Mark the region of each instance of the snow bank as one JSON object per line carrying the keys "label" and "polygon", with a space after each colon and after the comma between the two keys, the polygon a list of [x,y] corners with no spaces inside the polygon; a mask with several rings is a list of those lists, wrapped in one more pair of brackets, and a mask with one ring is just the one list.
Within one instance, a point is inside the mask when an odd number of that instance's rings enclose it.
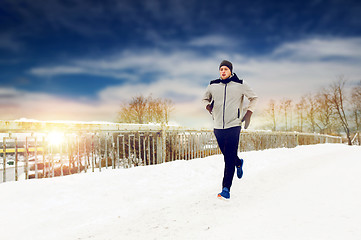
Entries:
{"label": "snow bank", "polygon": [[276,149],[239,153],[245,159],[244,170],[244,177],[241,181],[235,177],[231,193],[231,200],[227,202],[216,199],[216,194],[220,191],[223,168],[222,156],[215,156],[187,161],[182,160],[155,166],[148,166],[75,175],[50,179],[42,179],[0,184],[0,213],[1,239],[51,239],[55,240],[102,239],[285,239],[358,239],[361,235],[361,174],[360,147],[337,144],[322,144],[324,145],[301,146],[291,149]]}

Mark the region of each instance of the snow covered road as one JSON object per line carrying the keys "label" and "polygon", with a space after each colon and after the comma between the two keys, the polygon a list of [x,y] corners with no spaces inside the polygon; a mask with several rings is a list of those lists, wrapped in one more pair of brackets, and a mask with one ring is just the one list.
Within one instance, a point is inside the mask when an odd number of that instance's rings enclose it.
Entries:
{"label": "snow covered road", "polygon": [[240,180],[235,177],[229,202],[218,200],[215,195],[220,191],[224,163],[221,155],[187,161],[177,161],[159,165],[107,171],[47,179],[12,182],[0,184],[0,239],[52,239],[56,240],[101,239],[270,239],[338,239],[361,239],[361,147],[338,144],[323,144],[321,145],[301,146],[291,149],[275,149],[238,153],[245,159],[244,170],[244,178]]}

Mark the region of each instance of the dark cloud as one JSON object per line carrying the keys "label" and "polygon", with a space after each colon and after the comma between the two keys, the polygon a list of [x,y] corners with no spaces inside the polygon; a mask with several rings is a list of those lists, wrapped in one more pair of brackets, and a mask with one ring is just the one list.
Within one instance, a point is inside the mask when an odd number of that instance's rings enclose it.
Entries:
{"label": "dark cloud", "polygon": [[[69,74],[64,74],[55,80],[45,74],[41,75],[33,75],[31,69],[55,69],[51,66],[65,66],[67,70],[80,66],[73,63],[78,59],[90,59],[95,61],[129,51],[135,53],[142,51],[169,53],[186,51],[193,52],[201,56],[218,56],[240,53],[245,56],[250,57],[269,55],[279,46],[286,42],[320,36],[357,37],[361,35],[361,22],[359,18],[361,3],[355,0],[323,0],[289,1],[245,0],[241,1],[203,0],[134,0],[130,1],[120,0],[49,0],[45,1],[23,0],[1,0],[0,5],[0,84],[8,86],[18,86],[34,90],[34,85],[17,81],[23,79],[38,84],[43,82],[57,86],[65,92],[69,83]],[[93,81],[99,75],[104,76],[111,75],[124,76],[137,74],[124,69],[116,70],[106,69],[100,73],[87,68],[87,72],[82,72],[81,80],[75,80],[74,74],[70,77],[75,84],[79,84],[77,90],[86,80]],[[105,86],[112,81],[102,78]],[[146,78],[141,72],[136,78]],[[126,56],[120,60],[127,62]],[[62,67],[59,72],[67,72]],[[58,87],[50,88],[55,92]],[[94,84],[98,89],[101,84]]]}
{"label": "dark cloud", "polygon": [[[295,39],[308,34],[330,34],[345,35],[360,34],[361,23],[357,20],[361,5],[358,1],[323,0],[305,1],[275,1],[255,0],[251,1],[191,0],[186,1],[178,0],[161,0],[145,1],[141,0],[125,1],[108,0],[104,1],[95,1],[81,0],[77,1],[61,0],[36,1],[28,0],[3,0],[0,4],[1,15],[0,19],[1,33],[12,37],[13,42],[17,44],[11,48],[15,49],[21,42],[29,49],[48,51],[52,54],[59,52],[63,53],[83,53],[91,51],[105,51],[111,49],[126,48],[130,46],[138,46],[161,47],[165,45],[158,45],[159,40],[163,41],[185,40],[211,34],[223,34],[248,40],[255,47],[273,45],[291,38]],[[8,45],[7,41],[2,40]]]}

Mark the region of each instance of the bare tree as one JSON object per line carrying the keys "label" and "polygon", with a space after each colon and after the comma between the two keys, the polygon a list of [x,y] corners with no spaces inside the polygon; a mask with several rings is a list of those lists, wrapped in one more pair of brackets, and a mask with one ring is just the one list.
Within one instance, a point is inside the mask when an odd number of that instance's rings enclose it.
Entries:
{"label": "bare tree", "polygon": [[155,99],[151,96],[145,97],[141,95],[139,96],[133,97],[131,101],[127,103],[122,103],[120,107],[121,108],[118,115],[118,122],[131,123],[140,123],[140,124],[153,122],[160,123],[169,123],[169,117],[170,113],[173,109],[173,102],[169,99],[165,99],[157,98]]}
{"label": "bare tree", "polygon": [[353,114],[355,125],[355,129],[356,133],[358,136],[358,144],[361,145],[360,129],[361,127],[361,80],[358,84],[352,88],[351,100],[352,98],[351,105]]}
{"label": "bare tree", "polygon": [[272,123],[272,131],[276,131],[277,125],[277,120],[276,122],[277,116],[277,106],[275,100],[271,99],[269,102],[268,106],[265,112],[266,114],[267,119],[270,119]]}
{"label": "bare tree", "polygon": [[129,106],[128,103],[121,103],[120,105],[120,109],[121,109],[118,113],[118,119],[117,121],[119,122],[132,123],[134,119],[132,110]]}
{"label": "bare tree", "polygon": [[152,115],[154,123],[155,122],[162,123],[162,122],[166,122],[165,119],[165,110],[163,107],[163,100],[159,98],[156,98],[151,100],[149,105],[150,109],[153,113]]}
{"label": "bare tree", "polygon": [[162,102],[163,116],[164,116],[163,118],[165,123],[168,123],[170,118],[170,111],[171,113],[174,109],[174,102],[173,104],[172,100],[168,99],[163,99]]}
{"label": "bare tree", "polygon": [[312,94],[308,94],[305,98],[306,98],[306,105],[305,103],[306,109],[306,119],[309,125],[311,132],[316,132],[316,113],[318,108],[316,99],[315,98]]}
{"label": "bare tree", "polygon": [[132,112],[137,123],[143,124],[145,121],[145,114],[147,109],[147,105],[148,99],[141,95],[139,96],[133,97],[130,103],[129,104],[130,109],[132,109]]}
{"label": "bare tree", "polygon": [[315,123],[316,125],[319,129],[321,134],[331,134],[332,132],[332,126],[334,122],[333,120],[334,112],[332,108],[331,101],[330,102],[331,95],[325,90],[320,91],[315,97],[317,105],[317,110],[315,114]]}
{"label": "bare tree", "polygon": [[346,112],[345,106],[346,100],[345,89],[346,79],[342,76],[340,76],[339,79],[332,84],[330,86],[330,102],[333,109],[334,109],[340,123],[344,130],[345,131],[349,146],[350,145],[352,145],[351,140],[350,131],[350,127],[348,122],[348,118]]}
{"label": "bare tree", "polygon": [[302,132],[304,131],[303,127],[305,119],[306,103],[306,97],[304,96],[302,96],[300,100],[296,105],[297,127],[297,131]]}
{"label": "bare tree", "polygon": [[283,113],[284,115],[285,127],[285,131],[286,131],[290,130],[288,128],[288,116],[289,112],[291,115],[291,108],[292,100],[290,99],[283,99],[280,104],[280,109]]}
{"label": "bare tree", "polygon": [[150,102],[150,106],[153,106],[153,119],[156,121],[154,122],[167,123],[169,122],[170,112],[172,112],[174,109],[174,103],[169,99],[164,99],[158,98],[151,101]]}

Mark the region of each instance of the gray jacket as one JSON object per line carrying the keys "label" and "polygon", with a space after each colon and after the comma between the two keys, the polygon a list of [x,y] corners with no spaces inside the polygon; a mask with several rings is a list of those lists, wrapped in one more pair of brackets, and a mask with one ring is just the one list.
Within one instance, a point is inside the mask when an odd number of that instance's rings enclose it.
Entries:
{"label": "gray jacket", "polygon": [[252,89],[242,80],[238,78],[236,74],[234,74],[229,78],[224,80],[220,79],[215,80],[211,81],[207,88],[202,100],[205,105],[212,103],[213,107],[212,115],[214,122],[214,129],[224,129],[239,126],[241,126],[241,122],[243,115],[243,104],[244,96],[246,96],[250,102],[247,109],[253,112],[258,98]]}

